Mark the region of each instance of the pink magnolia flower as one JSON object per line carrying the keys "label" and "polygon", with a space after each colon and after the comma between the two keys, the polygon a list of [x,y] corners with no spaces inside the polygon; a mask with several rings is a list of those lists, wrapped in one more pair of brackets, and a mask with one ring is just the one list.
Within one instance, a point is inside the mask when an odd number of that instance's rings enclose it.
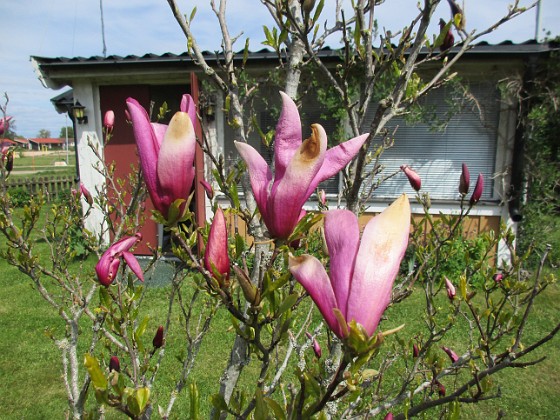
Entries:
{"label": "pink magnolia flower", "polygon": [[210,230],[204,256],[204,267],[211,273],[217,272],[221,274],[222,278],[220,284],[222,284],[229,278],[230,270],[230,260],[228,254],[228,241],[226,221],[222,209],[218,207],[213,219]]}
{"label": "pink magnolia flower", "polygon": [[242,142],[235,142],[238,151],[247,164],[252,188],[259,210],[271,236],[285,240],[292,232],[297,223],[303,215],[302,207],[320,182],[333,176],[348,164],[357,153],[369,135],[367,133],[327,150],[327,137],[322,125],[313,124],[311,137],[302,142],[301,122],[297,107],[290,97],[281,92],[283,107],[276,129],[274,147],[275,151],[274,174],[270,171],[270,166],[252,146]]}
{"label": "pink magnolia flower", "polygon": [[103,124],[105,128],[106,128],[108,132],[111,132],[114,126],[115,119],[115,115],[113,110],[109,110],[105,112]]}
{"label": "pink magnolia flower", "polygon": [[410,227],[410,206],[407,198],[404,194],[380,214],[369,221],[364,230],[361,241],[357,217],[349,210],[334,210],[326,213],[324,227],[325,237],[330,258],[330,271],[328,275],[320,261],[312,256],[289,257],[289,270],[307,291],[318,307],[329,327],[338,337],[343,338],[346,328],[338,322],[335,311],[339,311],[347,323],[353,320],[362,325],[369,336],[373,334],[385,309],[390,302],[393,283],[398,271],[407,246]]}
{"label": "pink magnolia flower", "polygon": [[480,173],[478,176],[478,178],[476,183],[475,188],[470,199],[470,204],[473,205],[477,203],[480,199],[482,195],[484,187],[484,179],[482,174]]}
{"label": "pink magnolia flower", "polygon": [[449,299],[452,300],[455,298],[456,294],[456,290],[452,282],[446,277],[444,277],[447,294]]}
{"label": "pink magnolia flower", "polygon": [[421,188],[421,179],[419,175],[412,169],[407,165],[402,165],[400,169],[404,172],[408,179],[411,186],[415,191],[419,191]]}
{"label": "pink magnolia flower", "polygon": [[126,101],[132,122],[143,174],[154,207],[166,217],[170,206],[176,199],[187,199],[192,187],[195,174],[193,163],[194,163],[196,141],[194,127],[196,121],[195,106],[191,96],[184,95],[181,104],[181,111],[176,113],[170,121],[169,126],[157,123],[151,123],[147,111],[134,99],[129,97]]}
{"label": "pink magnolia flower", "polygon": [[8,131],[9,127],[9,122],[12,118],[11,116],[7,116],[3,118],[0,118],[0,135],[4,135],[5,132]]}
{"label": "pink magnolia flower", "polygon": [[136,258],[129,250],[142,239],[142,235],[138,232],[136,235],[123,238],[116,242],[107,249],[100,259],[95,268],[98,280],[101,284],[107,287],[111,285],[115,278],[120,265],[121,258],[123,258],[128,266],[141,281],[144,281],[143,272]]}
{"label": "pink magnolia flower", "polygon": [[463,195],[467,195],[470,185],[470,173],[468,168],[466,164],[464,162],[462,165],[462,172],[460,178],[459,189],[459,193]]}

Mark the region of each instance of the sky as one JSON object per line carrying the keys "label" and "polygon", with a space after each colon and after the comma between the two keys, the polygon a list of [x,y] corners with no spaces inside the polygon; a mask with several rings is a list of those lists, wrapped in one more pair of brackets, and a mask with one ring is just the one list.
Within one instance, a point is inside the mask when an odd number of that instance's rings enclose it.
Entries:
{"label": "sky", "polygon": [[[0,0],[0,94],[8,93],[9,101],[6,113],[14,117],[16,133],[29,138],[36,137],[41,129],[50,130],[52,137],[57,137],[61,128],[72,123],[56,111],[49,100],[69,88],[53,91],[42,86],[31,65],[30,56],[53,57],[101,56],[103,52],[100,0]],[[179,54],[185,51],[185,39],[170,10],[167,0],[103,0],[103,10],[107,55],[143,55],[147,53],[162,54],[168,52]],[[241,35],[237,50],[242,50],[247,36],[251,39],[250,48],[254,52],[263,48],[263,25],[271,25],[272,20],[259,0],[229,0],[227,14],[231,34]],[[193,27],[199,45],[204,49],[212,51],[220,49],[220,36],[217,22],[208,5],[209,0],[176,0],[183,13],[189,15],[193,7],[198,7]],[[499,19],[514,0],[463,0],[468,30],[482,30]],[[494,44],[507,40],[519,43],[535,38],[536,13],[534,8],[482,39]],[[415,13],[417,0],[388,0],[377,8],[376,16],[379,26],[395,32],[408,23]],[[560,35],[560,0],[541,0],[541,38],[547,30],[553,36]],[[450,15],[448,4],[443,0],[435,14],[434,23],[442,17],[448,21]],[[326,0],[324,14],[332,20],[334,0]],[[520,0],[520,7],[533,3],[529,0]],[[337,39],[333,39],[331,46],[337,47]],[[434,24],[433,32],[439,31]]]}

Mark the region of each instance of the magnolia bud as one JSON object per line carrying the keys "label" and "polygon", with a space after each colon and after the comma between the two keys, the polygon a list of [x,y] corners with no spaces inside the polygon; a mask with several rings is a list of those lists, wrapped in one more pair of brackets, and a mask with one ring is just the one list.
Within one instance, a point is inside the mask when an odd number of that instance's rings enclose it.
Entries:
{"label": "magnolia bud", "polygon": [[6,158],[6,163],[5,168],[8,173],[12,171],[13,169],[14,158],[14,154],[13,150],[9,150],[7,153]]}
{"label": "magnolia bud", "polygon": [[457,362],[459,360],[459,356],[452,350],[450,348],[443,346],[441,348],[445,351],[453,363]]}
{"label": "magnolia bud", "polygon": [[154,349],[157,349],[162,347],[164,343],[164,330],[163,326],[159,326],[155,335],[153,339],[153,345]]}
{"label": "magnolia bud", "polygon": [[402,165],[400,169],[404,172],[408,179],[412,188],[416,191],[419,191],[421,188],[421,179],[419,175],[407,165]]}
{"label": "magnolia bud", "polygon": [[484,182],[483,175],[480,173],[478,176],[477,182],[474,190],[470,199],[470,204],[473,205],[477,203],[480,199],[482,195],[484,187]]}
{"label": "magnolia bud", "polygon": [[464,162],[462,165],[462,172],[460,177],[459,190],[460,194],[465,195],[467,194],[470,186],[470,175],[469,170],[466,164]]}
{"label": "magnolia bud", "polygon": [[325,206],[326,204],[326,195],[325,190],[321,189],[319,193],[319,199],[322,205]]}
{"label": "magnolia bud", "polygon": [[388,412],[384,419],[385,420],[393,420],[393,416],[392,412]]}
{"label": "magnolia bud", "polygon": [[203,179],[199,181],[201,182],[200,183],[204,189],[207,197],[208,197],[209,200],[212,200],[214,196],[214,191],[212,185],[205,180]]}
{"label": "magnolia bud", "polygon": [[415,344],[417,343],[413,344],[413,357],[416,358],[419,356],[419,348],[417,344]]}
{"label": "magnolia bud", "polygon": [[451,301],[452,300],[454,299],[456,295],[456,291],[454,286],[450,280],[446,277],[445,278],[445,285],[447,292],[448,297]]}
{"label": "magnolia bud", "polygon": [[493,275],[493,279],[496,283],[500,283],[503,279],[503,274],[501,273],[497,273]]}
{"label": "magnolia bud", "polygon": [[438,386],[438,392],[441,397],[444,397],[446,395],[446,391],[445,386],[438,381],[436,381],[436,385]]}
{"label": "magnolia bud", "polygon": [[103,124],[109,133],[113,130],[115,119],[115,115],[113,110],[108,110],[105,114]]}
{"label": "magnolia bud", "polygon": [[306,336],[311,340],[312,340],[312,344],[314,352],[317,358],[320,359],[322,354],[322,350],[317,340],[308,332],[306,332]]}
{"label": "magnolia bud", "polygon": [[91,194],[87,188],[85,187],[83,183],[80,183],[80,192],[84,197],[86,201],[90,206],[93,205],[93,198]]}
{"label": "magnolia bud", "polygon": [[110,358],[109,367],[109,371],[113,371],[120,372],[120,362],[117,356],[113,356]]}

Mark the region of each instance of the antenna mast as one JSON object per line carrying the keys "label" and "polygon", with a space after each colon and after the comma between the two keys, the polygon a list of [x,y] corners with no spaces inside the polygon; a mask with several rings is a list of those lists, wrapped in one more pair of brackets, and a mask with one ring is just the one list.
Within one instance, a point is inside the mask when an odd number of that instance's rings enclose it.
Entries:
{"label": "antenna mast", "polygon": [[106,57],[106,51],[107,51],[105,39],[105,30],[104,23],[103,4],[103,0],[100,0],[101,23],[102,34],[103,52],[103,57]]}

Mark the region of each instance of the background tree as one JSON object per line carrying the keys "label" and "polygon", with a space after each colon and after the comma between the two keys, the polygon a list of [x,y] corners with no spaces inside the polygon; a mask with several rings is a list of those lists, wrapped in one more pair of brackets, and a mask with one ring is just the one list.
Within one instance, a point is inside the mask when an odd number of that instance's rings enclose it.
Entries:
{"label": "background tree", "polygon": [[[59,135],[59,138],[63,138],[62,139],[66,138],[66,134],[68,137],[68,139],[73,139],[74,137],[74,130],[72,126],[69,126],[65,127],[61,127]],[[67,135],[66,133],[67,131]]]}
{"label": "background tree", "polygon": [[51,133],[50,130],[44,129],[40,129],[37,135],[37,138],[49,138],[51,137]]}

